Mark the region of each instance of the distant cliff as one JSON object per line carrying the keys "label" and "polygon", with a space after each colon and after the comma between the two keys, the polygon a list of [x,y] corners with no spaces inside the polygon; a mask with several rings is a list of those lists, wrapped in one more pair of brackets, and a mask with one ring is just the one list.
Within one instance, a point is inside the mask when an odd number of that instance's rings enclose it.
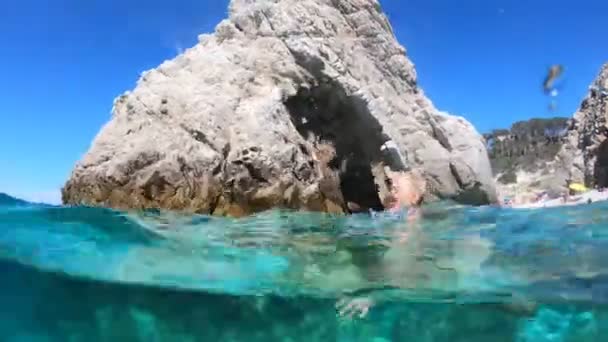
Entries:
{"label": "distant cliff", "polygon": [[527,173],[542,172],[553,162],[562,145],[562,141],[568,125],[568,118],[560,117],[553,118],[541,119],[536,118],[526,121],[517,122],[508,129],[500,129],[484,134],[493,171],[499,183],[508,184],[517,182],[517,171],[523,171]]}
{"label": "distant cliff", "polygon": [[15,198],[7,194],[3,193],[0,192],[0,206],[13,206],[26,205],[29,203],[25,201],[17,198]]}
{"label": "distant cliff", "polygon": [[588,187],[608,187],[608,62],[601,67],[598,77],[590,84],[588,93],[582,101],[579,108],[571,118],[534,119],[514,124],[510,130],[496,130],[484,135],[498,191],[502,197],[509,196],[521,201],[528,201],[536,196],[539,192],[544,191],[557,195],[567,191],[566,185],[568,181],[584,183]]}

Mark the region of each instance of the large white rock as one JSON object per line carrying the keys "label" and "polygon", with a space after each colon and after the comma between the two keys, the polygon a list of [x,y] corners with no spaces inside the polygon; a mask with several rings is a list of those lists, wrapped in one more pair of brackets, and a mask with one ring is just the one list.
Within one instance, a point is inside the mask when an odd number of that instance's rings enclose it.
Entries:
{"label": "large white rock", "polygon": [[63,190],[63,201],[69,204],[102,205],[123,208],[157,207],[220,214],[241,215],[276,207],[342,212],[349,201],[363,208],[382,208],[374,183],[382,183],[380,147],[389,137],[395,142],[412,167],[419,168],[432,186],[431,198],[453,198],[466,203],[481,204],[495,201],[495,190],[486,149],[482,138],[466,120],[438,112],[418,87],[414,67],[397,41],[377,0],[231,0],[228,18],[218,24],[214,33],[199,36],[199,43],[176,58],[142,74],[135,89],[116,99],[111,120],[96,137],[89,151],[76,166]]}

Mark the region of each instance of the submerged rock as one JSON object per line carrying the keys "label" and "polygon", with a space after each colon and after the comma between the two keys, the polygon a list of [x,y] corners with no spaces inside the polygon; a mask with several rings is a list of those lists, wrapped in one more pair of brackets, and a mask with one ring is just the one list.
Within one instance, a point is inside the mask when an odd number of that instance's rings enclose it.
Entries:
{"label": "submerged rock", "polygon": [[115,99],[111,119],[96,137],[89,151],[76,166],[63,190],[63,201],[68,204],[100,205],[123,208],[158,207],[224,215],[238,216],[277,207],[344,213],[351,208],[383,209],[382,201],[376,189],[383,189],[385,174],[379,147],[389,139],[394,141],[410,167],[420,170],[431,186],[429,199],[452,198],[464,203],[485,204],[496,200],[490,165],[483,139],[466,119],[438,112],[417,86],[416,72],[376,0],[231,0],[228,18],[218,24],[214,33],[201,35],[198,44],[177,57],[142,75],[135,89]]}
{"label": "submerged rock", "polygon": [[561,166],[561,171],[556,177],[560,180],[564,187],[567,180],[583,183],[590,187],[608,187],[608,127],[607,123],[608,117],[608,63],[602,67],[598,76],[591,85],[588,92],[579,109],[574,115],[570,122],[567,134],[561,150],[558,154],[558,160]]}

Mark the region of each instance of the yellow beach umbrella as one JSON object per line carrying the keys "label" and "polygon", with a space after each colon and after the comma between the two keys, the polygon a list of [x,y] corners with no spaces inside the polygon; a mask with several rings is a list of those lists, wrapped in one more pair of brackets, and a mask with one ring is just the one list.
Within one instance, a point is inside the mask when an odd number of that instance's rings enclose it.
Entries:
{"label": "yellow beach umbrella", "polygon": [[589,189],[582,184],[580,183],[573,183],[569,185],[569,189],[574,190],[572,191],[584,192],[588,190]]}

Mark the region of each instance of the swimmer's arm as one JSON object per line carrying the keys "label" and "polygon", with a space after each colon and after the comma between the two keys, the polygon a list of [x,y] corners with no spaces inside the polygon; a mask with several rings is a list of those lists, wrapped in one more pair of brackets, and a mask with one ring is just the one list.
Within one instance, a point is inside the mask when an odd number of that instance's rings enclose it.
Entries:
{"label": "swimmer's arm", "polygon": [[[372,307],[376,306],[383,303],[409,301],[407,302],[418,301],[427,302],[431,301],[436,302],[445,302],[445,298],[443,299],[431,294],[424,296],[424,292],[419,289],[413,289],[409,290],[392,286],[382,286],[382,287],[362,289],[352,292],[338,302],[336,307],[340,316],[352,317],[356,316],[360,318],[365,317]],[[448,302],[453,302],[453,298],[449,298]]]}
{"label": "swimmer's arm", "polygon": [[426,291],[420,288],[402,288],[388,285],[383,287],[361,289],[350,293],[346,297],[351,299],[364,298],[375,304],[386,302],[395,302],[407,300],[409,302],[418,302],[416,301],[439,303],[458,303],[463,300],[463,293],[460,294],[448,292],[440,292]]}
{"label": "swimmer's arm", "polygon": [[351,318],[355,317],[364,318],[368,313],[372,307],[380,303],[390,301],[389,296],[381,293],[390,291],[394,288],[388,287],[382,287],[380,288],[368,288],[355,291],[348,294],[343,298],[337,302],[336,306],[339,316]]}

